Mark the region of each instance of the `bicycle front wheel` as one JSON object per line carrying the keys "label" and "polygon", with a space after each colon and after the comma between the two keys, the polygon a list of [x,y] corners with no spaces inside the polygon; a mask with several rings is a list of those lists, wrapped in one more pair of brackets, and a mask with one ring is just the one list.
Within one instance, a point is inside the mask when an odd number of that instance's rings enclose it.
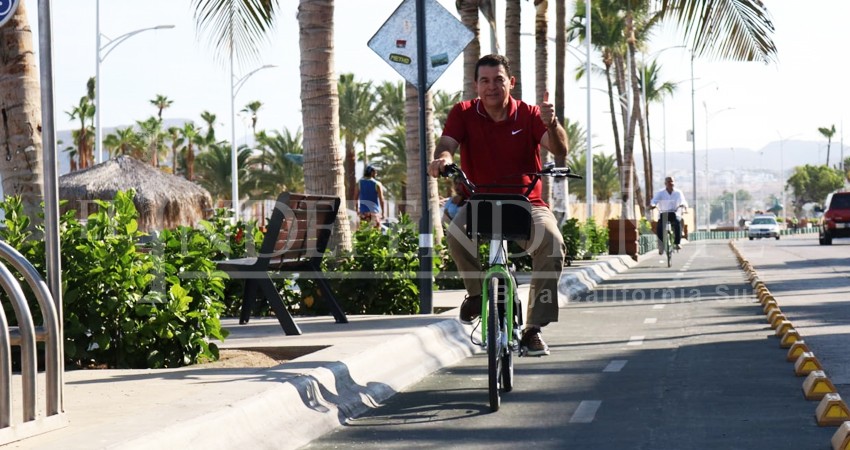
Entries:
{"label": "bicycle front wheel", "polygon": [[499,289],[500,287],[499,278],[494,276],[487,280],[488,285],[487,322],[488,375],[488,382],[490,406],[493,412],[498,411],[500,404],[500,395],[502,368],[502,359],[501,330],[498,307]]}
{"label": "bicycle front wheel", "polygon": [[666,250],[667,262],[667,266],[668,268],[672,266],[673,241],[674,239],[671,234],[671,233],[668,232],[667,237],[667,241],[665,246]]}

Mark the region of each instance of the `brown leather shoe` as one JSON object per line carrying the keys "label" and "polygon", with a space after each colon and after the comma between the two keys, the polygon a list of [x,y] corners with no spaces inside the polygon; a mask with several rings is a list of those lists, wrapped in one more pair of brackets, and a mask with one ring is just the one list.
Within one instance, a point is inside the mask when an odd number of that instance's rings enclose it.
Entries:
{"label": "brown leather shoe", "polygon": [[523,331],[521,342],[521,350],[525,355],[532,356],[543,356],[551,354],[549,348],[542,339],[540,329],[535,327],[536,328],[528,328]]}
{"label": "brown leather shoe", "polygon": [[481,295],[476,296],[467,296],[461,304],[459,316],[460,322],[466,324],[471,324],[473,320],[477,318],[481,315],[482,302]]}

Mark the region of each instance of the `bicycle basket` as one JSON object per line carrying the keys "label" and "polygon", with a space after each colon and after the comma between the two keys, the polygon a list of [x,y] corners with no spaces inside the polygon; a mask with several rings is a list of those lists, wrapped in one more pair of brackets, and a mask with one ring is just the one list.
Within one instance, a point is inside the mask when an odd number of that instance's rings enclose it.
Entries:
{"label": "bicycle basket", "polygon": [[485,193],[472,195],[467,204],[467,235],[471,238],[477,236],[482,239],[530,240],[532,222],[531,211],[531,204],[525,196],[518,194],[502,194]]}

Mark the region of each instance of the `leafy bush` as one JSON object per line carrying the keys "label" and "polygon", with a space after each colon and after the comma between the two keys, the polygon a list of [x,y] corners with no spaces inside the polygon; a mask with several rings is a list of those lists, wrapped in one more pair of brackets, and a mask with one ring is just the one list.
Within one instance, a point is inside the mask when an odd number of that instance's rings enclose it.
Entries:
{"label": "leafy bush", "polygon": [[418,235],[415,226],[407,216],[403,215],[397,224],[393,224],[384,234],[380,229],[369,226],[360,227],[354,234],[352,253],[342,256],[335,261],[325,260],[327,271],[335,275],[331,282],[332,289],[347,314],[415,314],[419,312],[419,289],[416,275],[419,267],[418,250]]}
{"label": "leafy bush", "polygon": [[608,248],[608,231],[606,227],[598,226],[591,216],[582,224],[575,218],[568,219],[564,224],[561,229],[569,257],[574,260],[591,259],[595,256],[606,253]]}
{"label": "leafy bush", "polygon": [[[211,338],[223,340],[227,333],[220,326],[219,317],[224,308],[223,300],[225,281],[222,273],[215,270],[214,260],[226,251],[228,237],[206,222],[197,230],[186,227],[164,232],[143,252],[136,246],[143,234],[138,229],[132,192],[119,192],[112,202],[96,200],[98,211],[89,216],[84,224],[75,219],[73,210],[60,217],[60,244],[62,248],[64,329],[66,361],[81,367],[173,367],[218,358],[217,345],[207,342]],[[6,228],[0,231],[0,237],[15,245],[44,275],[45,250],[42,239],[36,239],[26,230],[29,219],[23,216],[19,199],[8,197],[0,206],[6,213]],[[38,311],[35,300],[31,300],[31,310]]]}

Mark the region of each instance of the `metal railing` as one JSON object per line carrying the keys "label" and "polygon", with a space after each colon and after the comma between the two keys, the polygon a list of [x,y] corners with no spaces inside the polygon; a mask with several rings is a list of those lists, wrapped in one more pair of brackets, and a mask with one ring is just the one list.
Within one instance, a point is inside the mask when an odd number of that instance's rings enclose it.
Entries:
{"label": "metal railing", "polygon": [[[3,308],[0,308],[0,445],[66,426],[68,422],[63,410],[62,334],[56,305],[46,283],[30,262],[16,250],[5,242],[0,241],[0,284],[10,300],[18,326],[10,326]],[[12,404],[13,394],[12,347],[20,347],[21,421],[13,420]],[[43,319],[42,325],[36,326],[21,285],[7,265],[15,269],[24,279],[34,293]],[[42,412],[37,406],[38,391],[37,342],[44,342],[45,386],[45,404]]]}
{"label": "metal railing", "polygon": [[[748,235],[746,230],[727,231],[719,231],[715,230],[710,232],[702,231],[688,232],[687,240],[690,242],[719,239],[719,240],[740,239],[747,239]],[[657,239],[655,235],[651,233],[645,233],[640,235],[639,244],[639,251],[641,255],[657,249]],[[809,228],[785,229],[780,230],[780,236],[786,236],[802,234],[817,234],[819,230],[815,227],[807,227]]]}

